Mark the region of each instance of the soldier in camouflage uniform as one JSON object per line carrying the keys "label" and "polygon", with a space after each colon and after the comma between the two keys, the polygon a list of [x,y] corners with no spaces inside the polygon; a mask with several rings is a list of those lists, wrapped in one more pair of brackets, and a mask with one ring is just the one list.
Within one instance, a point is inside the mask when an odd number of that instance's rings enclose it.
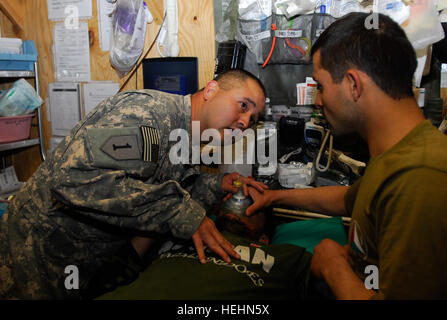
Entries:
{"label": "soldier in camouflage uniform", "polygon": [[[79,288],[83,288],[107,258],[112,256],[133,237],[149,232],[162,233],[170,232],[176,237],[187,239],[192,237],[200,257],[204,258],[204,244],[228,261],[230,255],[237,258],[237,254],[205,215],[207,209],[221,200],[225,192],[235,191],[230,187],[237,175],[199,174],[199,165],[172,164],[169,158],[169,150],[175,142],[169,142],[169,132],[180,127],[191,133],[191,121],[200,120],[200,130],[215,128],[222,132],[226,128],[244,128],[264,109],[265,93],[260,81],[246,72],[233,70],[208,83],[205,88],[193,95],[181,96],[150,90],[142,90],[117,94],[101,103],[82,121],[77,125],[27,182],[9,205],[0,223],[0,298],[37,299],[58,298],[79,298],[79,290],[66,288],[66,266],[76,266],[79,272]],[[251,179],[245,179],[245,183],[260,189],[266,187]]]}

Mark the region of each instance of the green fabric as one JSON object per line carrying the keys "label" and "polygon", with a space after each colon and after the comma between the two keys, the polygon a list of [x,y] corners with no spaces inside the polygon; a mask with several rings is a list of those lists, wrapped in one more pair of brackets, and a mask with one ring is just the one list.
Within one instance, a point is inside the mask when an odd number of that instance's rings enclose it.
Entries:
{"label": "green fabric", "polygon": [[297,245],[305,248],[308,252],[313,253],[313,248],[321,242],[321,240],[328,238],[337,242],[344,246],[347,242],[346,234],[344,230],[342,219],[341,217],[335,217],[331,218],[327,218],[310,220],[293,222],[280,225],[276,228],[275,233],[271,243],[274,244],[285,244],[285,243]]}
{"label": "green fabric", "polygon": [[349,207],[353,207],[352,221],[348,237],[350,241],[349,262],[360,279],[366,279],[365,268],[368,264],[378,266],[379,288],[373,299],[447,299],[447,282],[445,245],[447,241],[447,218],[445,205],[447,197],[447,137],[443,135],[428,121],[424,121],[414,129],[398,143],[384,153],[372,159],[359,183],[353,186],[346,195],[345,200]]}
{"label": "green fabric", "polygon": [[128,285],[119,287],[115,290],[100,297],[97,299],[124,299],[181,300],[200,299],[214,300],[229,299],[233,300],[240,299],[295,299],[304,295],[308,279],[311,256],[304,248],[289,244],[273,245],[264,246],[260,243],[254,242],[229,233],[223,232],[224,236],[235,246],[235,250],[241,255],[241,260],[233,259],[229,265],[213,253],[207,252],[207,264],[199,264],[195,249],[191,242],[165,242],[158,251],[158,258],[142,272],[137,280]]}

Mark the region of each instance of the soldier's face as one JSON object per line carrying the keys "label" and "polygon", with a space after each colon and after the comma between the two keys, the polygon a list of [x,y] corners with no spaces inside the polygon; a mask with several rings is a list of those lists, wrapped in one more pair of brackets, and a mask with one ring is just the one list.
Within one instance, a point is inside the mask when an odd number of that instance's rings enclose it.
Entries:
{"label": "soldier's face", "polygon": [[238,129],[245,130],[254,123],[258,121],[259,115],[264,109],[265,105],[265,98],[261,88],[254,80],[249,79],[243,82],[240,82],[232,88],[228,90],[223,90],[217,86],[216,91],[207,102],[204,110],[205,114],[205,124],[203,129],[208,129],[213,128],[219,131],[223,140],[224,138],[224,129]]}

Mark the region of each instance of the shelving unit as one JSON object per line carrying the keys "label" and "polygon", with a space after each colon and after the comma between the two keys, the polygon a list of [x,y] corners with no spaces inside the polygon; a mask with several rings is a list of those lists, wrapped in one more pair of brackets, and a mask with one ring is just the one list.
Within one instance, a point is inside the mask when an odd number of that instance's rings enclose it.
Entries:
{"label": "shelving unit", "polygon": [[[37,138],[18,141],[6,143],[0,143],[0,152],[33,146],[40,144],[40,153],[43,161],[45,161],[46,156],[45,152],[45,148],[43,135],[42,114],[41,107],[37,107],[37,115],[38,129],[39,137]],[[22,70],[0,70],[0,78],[34,78],[35,84],[35,89],[38,95],[40,95],[40,90],[38,72],[37,60],[34,64],[34,71]]]}

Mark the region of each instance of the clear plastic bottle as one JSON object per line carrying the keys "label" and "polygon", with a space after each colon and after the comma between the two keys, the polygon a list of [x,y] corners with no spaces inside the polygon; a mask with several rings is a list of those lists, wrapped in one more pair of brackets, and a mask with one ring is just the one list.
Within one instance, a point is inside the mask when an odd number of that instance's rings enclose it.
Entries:
{"label": "clear plastic bottle", "polygon": [[250,197],[246,197],[243,192],[242,185],[242,181],[237,180],[233,182],[233,186],[234,186],[240,189],[229,199],[223,204],[221,208],[223,213],[230,213],[242,216],[245,216],[245,212],[248,207],[253,203]]}

